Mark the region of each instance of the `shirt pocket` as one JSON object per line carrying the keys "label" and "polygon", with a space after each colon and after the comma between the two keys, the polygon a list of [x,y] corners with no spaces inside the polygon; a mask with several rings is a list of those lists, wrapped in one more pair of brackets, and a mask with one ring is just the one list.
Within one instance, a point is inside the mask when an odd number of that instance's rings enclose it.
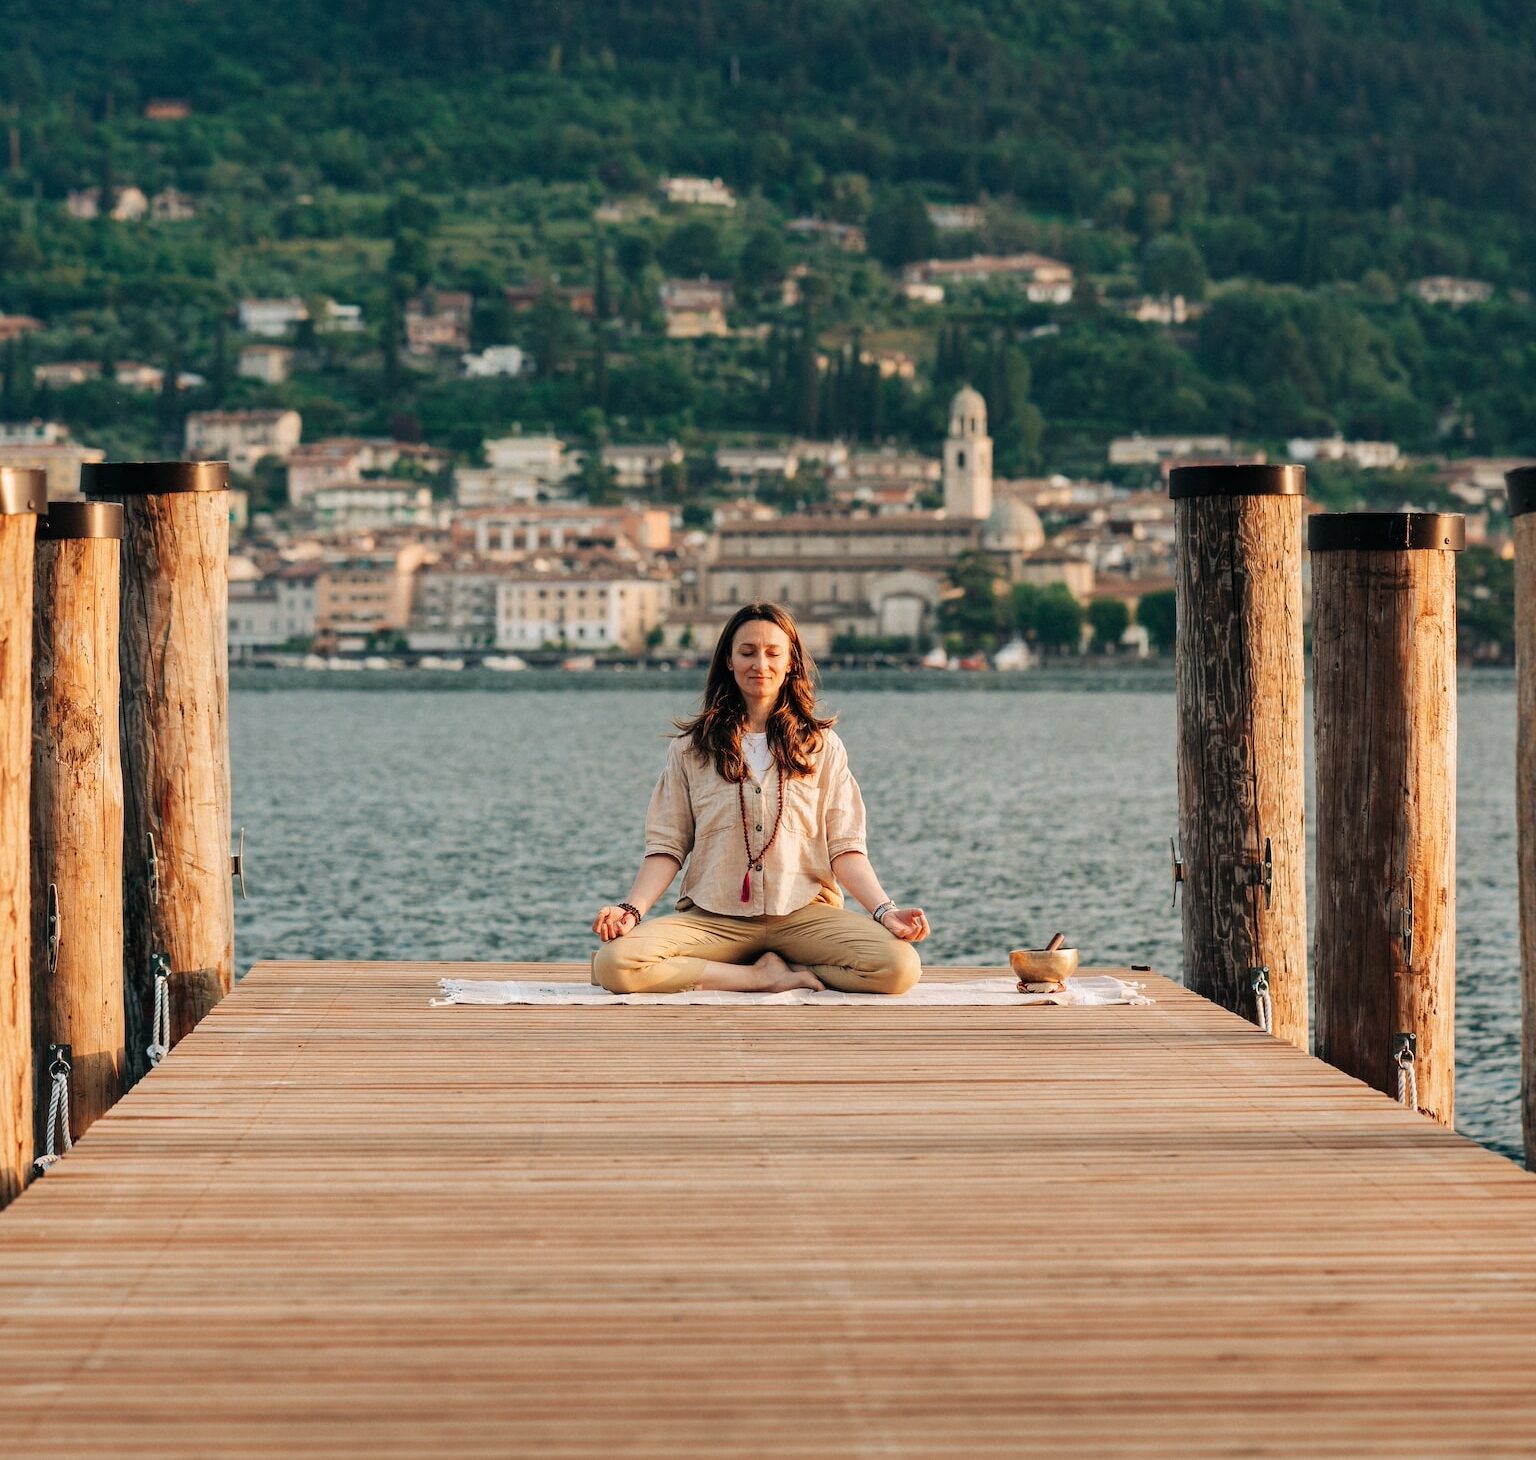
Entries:
{"label": "shirt pocket", "polygon": [[[736,784],[725,780],[712,770],[701,777],[695,788],[693,804],[700,842],[707,838],[713,842],[720,838],[739,840],[741,835],[741,805]],[[760,800],[748,784],[744,788],[749,824],[756,819],[751,802]]]}
{"label": "shirt pocket", "polygon": [[786,830],[802,841],[815,841],[820,835],[822,818],[821,809],[821,787],[817,777],[794,777],[785,779],[783,823]]}

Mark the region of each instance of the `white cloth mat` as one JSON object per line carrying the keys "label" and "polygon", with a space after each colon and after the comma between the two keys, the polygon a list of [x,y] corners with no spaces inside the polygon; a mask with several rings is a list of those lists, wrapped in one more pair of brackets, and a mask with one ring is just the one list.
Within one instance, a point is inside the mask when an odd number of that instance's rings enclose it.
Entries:
{"label": "white cloth mat", "polygon": [[921,982],[904,996],[891,996],[799,989],[776,993],[752,993],[712,990],[667,994],[615,994],[589,984],[567,982],[440,980],[444,998],[431,1000],[434,1007],[456,1004],[505,1005],[541,1005],[686,1004],[709,1005],[849,1005],[882,1003],[898,1006],[993,1006],[1039,1004],[1084,1005],[1151,1004],[1138,985],[1104,974],[1083,974],[1072,977],[1061,992],[1049,994],[1020,994],[1013,976],[966,982]]}

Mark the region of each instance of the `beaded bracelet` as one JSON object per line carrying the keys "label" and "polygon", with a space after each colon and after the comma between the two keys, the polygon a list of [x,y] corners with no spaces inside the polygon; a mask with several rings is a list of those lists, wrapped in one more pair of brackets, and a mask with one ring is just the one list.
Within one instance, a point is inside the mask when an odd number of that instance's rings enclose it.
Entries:
{"label": "beaded bracelet", "polygon": [[887,900],[876,908],[871,915],[874,921],[883,925],[883,916],[897,908],[898,904],[893,900]]}
{"label": "beaded bracelet", "polygon": [[621,909],[630,913],[633,917],[636,923],[642,920],[642,915],[634,905],[628,902],[620,902],[615,905]]}

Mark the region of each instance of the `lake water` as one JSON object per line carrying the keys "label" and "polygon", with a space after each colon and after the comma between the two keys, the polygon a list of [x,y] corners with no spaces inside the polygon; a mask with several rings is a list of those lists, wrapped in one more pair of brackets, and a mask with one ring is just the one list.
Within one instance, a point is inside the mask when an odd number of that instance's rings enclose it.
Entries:
{"label": "lake water", "polygon": [[[251,901],[236,904],[237,971],[265,958],[584,961],[595,943],[588,927],[598,905],[623,896],[640,857],[643,813],[662,760],[670,718],[695,707],[700,675],[311,675],[251,670],[237,676],[231,706],[235,824],[246,826]],[[1092,963],[1145,964],[1178,978],[1181,958],[1180,914],[1170,909],[1168,838],[1176,829],[1175,702],[1170,674],[1066,673],[956,678],[892,673],[829,674],[822,703],[835,712],[868,808],[872,858],[891,896],[926,907],[935,931],[922,950],[928,963],[1004,963],[1009,947],[1037,945],[1064,928]],[[1471,1137],[1518,1157],[1519,972],[1514,803],[1515,690],[1512,674],[1482,671],[1462,673],[1458,794],[1458,1127]]]}

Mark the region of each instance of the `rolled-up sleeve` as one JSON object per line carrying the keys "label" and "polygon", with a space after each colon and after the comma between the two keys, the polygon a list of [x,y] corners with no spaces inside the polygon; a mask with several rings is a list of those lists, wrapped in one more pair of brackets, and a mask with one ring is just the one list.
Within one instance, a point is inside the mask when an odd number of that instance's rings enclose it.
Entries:
{"label": "rolled-up sleeve", "polygon": [[674,858],[680,865],[686,860],[694,844],[695,824],[687,771],[681,751],[682,741],[674,741],[649,805],[645,827],[645,855],[666,855]]}
{"label": "rolled-up sleeve", "polygon": [[848,766],[846,751],[839,737],[831,742],[827,773],[825,829],[829,859],[834,859],[846,852],[867,852],[866,814],[861,792]]}

